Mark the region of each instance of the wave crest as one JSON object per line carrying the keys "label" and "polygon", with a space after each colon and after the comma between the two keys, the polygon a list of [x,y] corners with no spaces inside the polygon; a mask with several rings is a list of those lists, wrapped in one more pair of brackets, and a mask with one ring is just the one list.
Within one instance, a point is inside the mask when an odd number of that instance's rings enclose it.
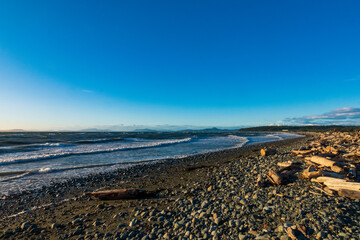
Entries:
{"label": "wave crest", "polygon": [[78,149],[77,151],[72,149],[66,150],[61,149],[61,151],[51,152],[46,152],[30,155],[18,157],[7,157],[3,155],[0,159],[0,165],[6,165],[18,163],[22,163],[34,161],[47,160],[45,159],[64,157],[74,155],[80,155],[91,154],[111,152],[118,151],[123,151],[139,149],[158,147],[163,146],[181,143],[190,142],[193,138],[185,138],[183,139],[176,139],[157,141],[148,142],[144,142],[140,145],[130,146],[114,146],[106,148],[92,149]]}

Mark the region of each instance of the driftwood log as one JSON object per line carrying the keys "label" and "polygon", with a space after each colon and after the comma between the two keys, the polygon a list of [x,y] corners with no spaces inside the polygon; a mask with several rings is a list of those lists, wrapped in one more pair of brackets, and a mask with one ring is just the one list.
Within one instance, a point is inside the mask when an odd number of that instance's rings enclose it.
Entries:
{"label": "driftwood log", "polygon": [[309,162],[315,163],[321,166],[330,167],[333,172],[339,173],[343,172],[343,168],[337,165],[340,165],[335,161],[330,160],[326,158],[318,156],[310,156],[312,157],[307,157],[304,159],[311,161]]}
{"label": "driftwood log", "polygon": [[331,190],[337,191],[339,195],[353,199],[360,199],[360,183],[354,182],[347,182],[346,180],[342,179],[327,177],[319,177],[315,179],[312,179],[313,182],[318,182],[323,184],[329,188]]}
{"label": "driftwood log", "polygon": [[340,197],[341,196],[348,197],[348,198],[355,199],[360,199],[360,191],[351,190],[347,189],[339,189],[338,193]]}
{"label": "driftwood log", "polygon": [[323,175],[321,171],[319,169],[318,171],[314,168],[310,166],[310,167],[307,168],[307,169],[303,171],[302,176],[304,178],[308,179],[315,178],[319,177]]}
{"label": "driftwood log", "polygon": [[317,170],[311,166],[304,170],[301,176],[307,179],[316,178],[321,176],[325,176],[330,177],[343,179],[345,177],[341,175],[342,174],[327,171],[325,170]]}
{"label": "driftwood log", "polygon": [[279,162],[276,164],[280,167],[287,168],[291,168],[293,166],[293,162],[289,161],[287,162]]}
{"label": "driftwood log", "polygon": [[331,196],[334,196],[334,191],[330,189],[327,187],[326,186],[323,190],[324,193]]}
{"label": "driftwood log", "polygon": [[283,181],[283,180],[282,176],[275,171],[274,171],[270,169],[268,174],[267,176],[270,181],[276,185],[281,185]]}
{"label": "driftwood log", "polygon": [[354,182],[349,182],[344,179],[335,178],[331,177],[319,177],[315,179],[313,179],[310,181],[317,182],[321,183],[333,190],[339,191],[339,189],[346,189],[351,190],[360,191],[360,183]]}
{"label": "driftwood log", "polygon": [[[299,149],[298,148],[291,151],[299,157],[304,157],[304,160],[310,167],[302,172],[302,177],[304,178],[311,179],[311,181],[321,183],[322,187],[317,189],[326,194],[333,196],[337,195],[355,199],[360,199],[360,183],[356,182],[346,181],[349,179],[358,180],[357,178],[360,174],[360,131],[345,132],[328,131],[330,132],[321,133],[317,134],[316,138],[311,141],[309,145]],[[282,170],[278,173],[283,177]]]}
{"label": "driftwood log", "polygon": [[112,200],[131,199],[136,199],[143,198],[149,195],[149,193],[144,190],[134,189],[119,189],[115,190],[110,190],[94,192],[89,192],[85,194],[93,196],[101,200]]}
{"label": "driftwood log", "polygon": [[313,150],[292,150],[292,153],[299,155],[304,155],[309,154],[313,152]]}

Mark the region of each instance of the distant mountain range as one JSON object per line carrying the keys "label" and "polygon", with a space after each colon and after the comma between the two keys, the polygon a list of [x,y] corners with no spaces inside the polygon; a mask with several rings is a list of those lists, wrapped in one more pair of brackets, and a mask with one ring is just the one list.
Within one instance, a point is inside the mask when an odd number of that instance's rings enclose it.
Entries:
{"label": "distant mountain range", "polygon": [[269,126],[247,127],[243,126],[223,127],[207,127],[195,126],[183,125],[185,126],[167,125],[146,126],[138,125],[129,126],[121,125],[117,125],[115,126],[103,126],[92,128],[81,129],[65,130],[30,130],[18,129],[0,130],[0,132],[49,132],[53,131],[60,132],[215,132],[232,131],[237,130],[241,132],[262,131],[285,131],[294,132],[317,131],[325,131],[334,130],[349,131],[360,130],[360,126],[348,126],[336,125],[302,126]]}
{"label": "distant mountain range", "polygon": [[167,125],[145,126],[141,126],[137,125],[131,126],[125,126],[122,125],[118,126],[107,126],[96,128],[92,128],[82,129],[78,131],[91,132],[100,132],[123,131],[144,132],[148,132],[169,131],[193,131],[212,132],[216,131],[233,130],[237,130],[242,127],[240,126],[226,127],[211,127],[193,126],[187,125],[181,126],[171,125]]}
{"label": "distant mountain range", "polygon": [[0,130],[0,132],[26,132],[26,130],[22,129],[10,129],[6,130]]}

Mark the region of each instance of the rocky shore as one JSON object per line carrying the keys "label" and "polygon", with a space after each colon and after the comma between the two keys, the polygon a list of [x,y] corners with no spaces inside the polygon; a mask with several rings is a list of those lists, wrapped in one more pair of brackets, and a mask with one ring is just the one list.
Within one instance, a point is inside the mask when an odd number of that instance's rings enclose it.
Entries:
{"label": "rocky shore", "polygon": [[[344,197],[332,197],[318,190],[315,183],[300,178],[302,170],[307,167],[301,158],[291,153],[291,149],[299,149],[307,145],[315,137],[308,135],[307,137],[252,146],[199,155],[181,159],[163,161],[155,164],[137,166],[117,171],[75,180],[39,190],[6,197],[0,200],[1,213],[0,230],[0,239],[183,239],[360,239],[360,209],[359,200],[351,200]],[[118,188],[138,188],[157,193],[152,197],[133,200],[101,201],[92,198],[83,193],[100,189],[116,189]],[[257,187],[257,175],[267,173],[271,169],[276,167],[278,162],[292,161],[300,166],[299,172],[288,178],[285,184],[277,186]],[[278,150],[275,155],[261,157],[260,148],[274,146]],[[22,211],[26,211],[16,216],[9,216]],[[32,210],[35,206],[44,206]]]}

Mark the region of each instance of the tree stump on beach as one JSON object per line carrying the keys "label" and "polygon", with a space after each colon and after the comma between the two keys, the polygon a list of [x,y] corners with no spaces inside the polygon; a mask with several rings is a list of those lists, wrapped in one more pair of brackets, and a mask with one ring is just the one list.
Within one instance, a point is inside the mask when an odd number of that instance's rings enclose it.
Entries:
{"label": "tree stump on beach", "polygon": [[283,179],[281,175],[277,172],[270,169],[268,174],[267,176],[270,181],[274,184],[277,185],[281,185],[283,181]]}

